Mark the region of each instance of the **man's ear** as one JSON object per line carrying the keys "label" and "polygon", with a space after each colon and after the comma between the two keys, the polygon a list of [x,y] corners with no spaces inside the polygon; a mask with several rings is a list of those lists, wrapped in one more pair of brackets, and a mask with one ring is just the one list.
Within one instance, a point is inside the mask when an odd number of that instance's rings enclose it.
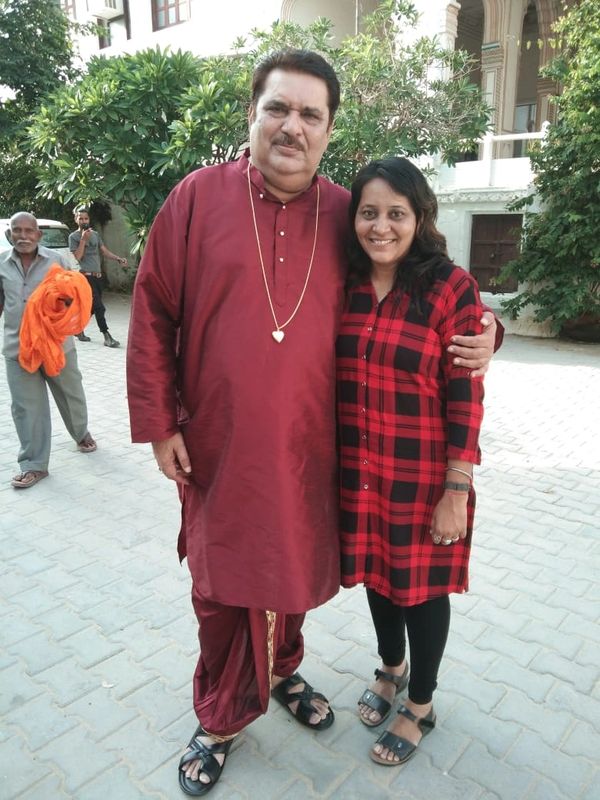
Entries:
{"label": "man's ear", "polygon": [[7,229],[5,232],[6,239],[13,245],[14,245],[13,239],[12,238],[12,234],[10,229]]}
{"label": "man's ear", "polygon": [[250,127],[254,122],[256,118],[256,108],[254,103],[252,103],[249,108],[248,111],[248,123]]}

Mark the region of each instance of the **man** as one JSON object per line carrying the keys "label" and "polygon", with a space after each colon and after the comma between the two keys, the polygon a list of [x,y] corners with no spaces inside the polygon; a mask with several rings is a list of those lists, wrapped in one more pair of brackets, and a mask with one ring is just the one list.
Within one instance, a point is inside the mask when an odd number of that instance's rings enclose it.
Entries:
{"label": "man", "polygon": [[63,345],[66,364],[56,377],[48,376],[42,367],[32,374],[19,365],[19,332],[26,302],[32,293],[44,278],[53,264],[57,263],[66,269],[70,269],[60,254],[39,245],[41,234],[35,216],[20,211],[10,219],[10,237],[14,248],[0,256],[0,315],[4,310],[4,335],[3,354],[5,358],[7,379],[12,401],[11,409],[20,444],[18,461],[21,472],[12,479],[12,486],[17,489],[28,489],[47,476],[51,444],[51,422],[48,392],[49,387],[68,432],[77,444],[80,452],[89,453],[98,449],[88,430],[87,407],[73,339],[68,336]]}
{"label": "man", "polygon": [[[193,579],[192,600],[198,618],[201,653],[194,679],[194,705],[200,724],[179,767],[180,786],[188,794],[204,794],[217,783],[233,736],[266,710],[271,692],[299,722],[315,730],[327,729],[334,719],[329,703],[295,672],[303,657],[302,624],[305,612],[334,596],[339,586],[334,390],[334,345],[343,292],[348,192],[315,174],[330,137],[339,100],[339,84],[331,66],[315,53],[289,50],[269,57],[255,70],[249,116],[250,148],[239,161],[195,171],[174,189],[155,220],[136,281],[128,354],[128,387],[133,441],[151,441],[160,471],[178,483],[183,507],[179,554],[187,558]],[[471,366],[487,365],[492,347],[478,338],[484,355]]]}
{"label": "man", "polygon": [[[90,227],[89,207],[81,206],[75,210],[75,219],[78,229],[69,235],[69,247],[75,258],[79,263],[81,272],[87,279],[92,290],[92,310],[99,328],[104,337],[104,345],[111,348],[120,347],[120,342],[114,339],[109,332],[105,316],[105,307],[102,301],[102,286],[101,255],[126,267],[128,263],[126,258],[120,257],[111,252],[104,244],[99,234]],[[92,341],[83,331],[76,336],[80,341],[85,342]]]}

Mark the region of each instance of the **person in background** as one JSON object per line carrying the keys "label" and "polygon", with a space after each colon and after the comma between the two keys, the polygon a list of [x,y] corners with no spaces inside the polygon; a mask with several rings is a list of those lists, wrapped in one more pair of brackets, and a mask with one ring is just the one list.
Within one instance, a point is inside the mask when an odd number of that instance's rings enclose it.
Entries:
{"label": "person in background", "polygon": [[[127,268],[127,259],[114,254],[105,246],[99,234],[90,227],[90,215],[88,206],[78,206],[75,211],[75,219],[78,229],[69,235],[69,247],[79,264],[81,273],[86,277],[92,290],[92,312],[95,317],[98,327],[104,338],[104,345],[111,348],[120,347],[120,342],[114,339],[109,331],[105,315],[106,310],[102,298],[102,285],[101,256],[117,262]],[[92,340],[82,331],[77,335],[78,341],[87,342]]]}
{"label": "person in background", "polygon": [[[455,336],[475,336],[481,332],[482,307],[475,278],[449,260],[443,235],[436,229],[437,201],[421,172],[406,158],[390,158],[372,162],[359,172],[351,188],[350,216],[352,227],[346,303],[337,340],[337,383],[341,478],[341,554],[343,587],[365,584],[381,661],[373,682],[359,699],[359,720],[374,728],[388,718],[397,695],[408,685],[408,697],[386,732],[377,739],[369,754],[374,761],[385,766],[400,766],[415,754],[421,738],[432,730],[436,722],[432,699],[448,633],[450,617],[449,593],[467,591],[474,506],[473,465],[481,461],[478,440],[483,411],[483,383],[454,362],[447,349]],[[406,652],[406,635],[410,646],[410,672]]]}
{"label": "person in background", "polygon": [[51,445],[51,420],[48,393],[49,388],[67,429],[81,453],[91,453],[97,449],[96,443],[89,432],[87,406],[73,338],[69,335],[64,342],[65,366],[55,378],[47,375],[42,367],[31,374],[19,365],[19,332],[26,302],[54,264],[70,269],[60,254],[39,244],[42,234],[34,216],[25,212],[18,212],[10,219],[10,235],[13,248],[0,256],[0,314],[4,313],[4,352],[7,380],[11,396],[11,410],[20,444],[18,459],[20,471],[10,482],[15,489],[28,489],[47,476]]}

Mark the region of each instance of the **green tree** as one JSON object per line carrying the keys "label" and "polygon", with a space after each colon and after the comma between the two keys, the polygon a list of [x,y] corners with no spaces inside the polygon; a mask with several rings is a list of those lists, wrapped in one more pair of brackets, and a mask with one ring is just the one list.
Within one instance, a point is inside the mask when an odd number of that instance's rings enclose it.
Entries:
{"label": "green tree", "polygon": [[[525,306],[534,305],[537,321],[549,320],[557,331],[568,321],[583,316],[596,317],[600,315],[600,135],[600,4],[595,0],[582,0],[558,21],[555,31],[562,54],[548,67],[547,74],[562,84],[563,91],[556,101],[558,106],[558,123],[550,128],[546,140],[530,153],[535,174],[534,188],[542,207],[541,213],[526,213],[521,255],[504,269],[503,276],[516,276],[525,288],[503,306],[515,318]],[[534,199],[534,193],[513,207],[526,208]]]}
{"label": "green tree", "polygon": [[71,24],[56,2],[45,0],[0,0],[0,216],[7,216],[19,209],[32,210],[39,216],[64,217],[65,211],[57,200],[38,198],[36,170],[27,148],[22,143],[23,131],[34,117],[36,108],[42,98],[73,76],[73,48],[70,35]]}
{"label": "green tree", "polygon": [[73,48],[69,34],[70,23],[57,2],[46,0],[0,0],[0,86],[5,85],[14,91],[14,98],[4,105],[10,108],[32,109],[40,98],[55,89],[58,84],[68,79],[72,70]]}
{"label": "green tree", "polygon": [[342,84],[342,103],[322,170],[334,181],[347,185],[362,165],[372,158],[392,153],[414,155],[438,151],[447,161],[479,137],[487,127],[487,110],[476,87],[468,83],[468,56],[443,50],[435,40],[422,38],[408,47],[401,34],[416,22],[414,7],[403,0],[386,0],[366,22],[364,31],[333,48],[330,23],[320,18],[306,29],[290,23],[277,23],[268,31],[252,30],[247,40],[236,41],[234,56],[199,59],[184,53],[170,54],[152,51],[111,59],[95,58],[88,71],[74,86],[66,87],[50,98],[30,128],[30,150],[40,162],[40,184],[45,195],[69,203],[83,196],[113,201],[122,206],[139,242],[143,242],[153,218],[171,187],[193,168],[235,158],[247,139],[248,90],[253,66],[265,53],[285,46],[306,47],[322,52],[335,68]]}

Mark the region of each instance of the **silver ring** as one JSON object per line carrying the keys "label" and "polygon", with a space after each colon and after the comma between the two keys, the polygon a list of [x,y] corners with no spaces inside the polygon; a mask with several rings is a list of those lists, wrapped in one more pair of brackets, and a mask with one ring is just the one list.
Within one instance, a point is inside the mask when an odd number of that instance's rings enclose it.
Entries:
{"label": "silver ring", "polygon": [[441,542],[444,545],[449,545],[453,543],[453,540],[451,539],[442,539]]}
{"label": "silver ring", "polygon": [[441,537],[437,536],[434,536],[433,538],[433,542],[436,544],[440,544],[441,540]]}

